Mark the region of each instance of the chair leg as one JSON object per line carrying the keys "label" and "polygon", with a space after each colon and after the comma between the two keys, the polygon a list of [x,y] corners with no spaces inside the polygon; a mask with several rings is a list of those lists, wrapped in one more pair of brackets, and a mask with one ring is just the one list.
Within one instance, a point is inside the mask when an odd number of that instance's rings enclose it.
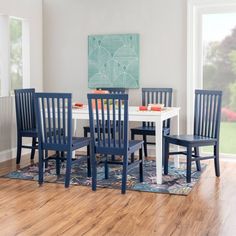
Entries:
{"label": "chair leg", "polygon": [[[200,160],[197,160],[196,163],[197,171],[201,171],[201,167]],[[194,147],[194,149],[195,155],[199,157],[199,147]],[[197,158],[196,156],[195,158]]]}
{"label": "chair leg", "polygon": [[[61,157],[64,158],[65,156],[65,155],[64,151],[61,151]],[[61,162],[64,162],[64,159],[61,159]]]}
{"label": "chair leg", "polygon": [[[84,127],[84,137],[88,137],[88,133],[86,129]],[[90,154],[90,148],[88,144],[87,149],[87,156],[91,155]]]}
{"label": "chair leg", "polygon": [[193,147],[189,146],[187,148],[187,171],[186,175],[187,183],[191,183],[191,164],[192,152],[192,148]]}
{"label": "chair leg", "polygon": [[36,138],[32,138],[32,144],[31,155],[30,159],[33,160],[35,155],[36,143]]}
{"label": "chair leg", "polygon": [[214,147],[214,152],[215,160],[214,158],[215,172],[216,176],[219,177],[220,175],[220,170],[219,155],[219,144],[216,144]]}
{"label": "chair leg", "polygon": [[66,168],[65,183],[65,187],[68,188],[70,184],[71,169],[72,157],[72,150],[71,150],[67,152],[67,156],[66,161],[67,159],[66,164]]}
{"label": "chair leg", "polygon": [[147,136],[145,135],[143,135],[144,147],[144,153],[145,157],[149,156],[147,154]]}
{"label": "chair leg", "polygon": [[164,175],[168,175],[168,168],[169,154],[169,143],[166,139],[164,142],[165,146],[163,151],[164,153]]}
{"label": "chair leg", "polygon": [[38,181],[39,185],[42,185],[44,180],[42,179],[44,179],[43,175],[44,167],[43,168],[44,162],[44,153],[43,151],[40,147],[38,148],[39,152],[39,164],[38,166],[39,170],[39,174]]}
{"label": "chair leg", "polygon": [[[109,169],[107,159],[104,163],[105,175],[105,179],[108,179],[109,177]],[[107,158],[107,157],[106,156],[106,158]]]}
{"label": "chair leg", "polygon": [[[131,140],[134,140],[135,139],[135,135],[134,132],[131,131]],[[132,153],[131,156],[131,163],[135,162],[134,161],[134,153]]]}
{"label": "chair leg", "polygon": [[[91,177],[91,158],[89,154],[87,157],[87,177]],[[90,148],[90,147],[89,146],[89,148]]]}
{"label": "chair leg", "polygon": [[21,157],[22,143],[22,138],[23,137],[19,136],[17,138],[17,153],[16,160],[16,164],[20,164]]}
{"label": "chair leg", "polygon": [[97,167],[96,160],[96,156],[94,152],[94,149],[91,144],[90,149],[91,156],[90,154],[92,169],[92,190],[95,191],[96,191],[97,175]]}
{"label": "chair leg", "polygon": [[61,161],[58,157],[56,160],[56,174],[59,175],[60,175],[60,173]]}
{"label": "chair leg", "polygon": [[143,176],[143,167],[144,163],[143,150],[143,144],[142,146],[139,150],[139,162],[140,160],[139,167],[140,179],[140,183],[141,182],[145,181],[142,179],[144,179]]}
{"label": "chair leg", "polygon": [[45,163],[45,168],[48,168],[48,159],[47,161],[48,155],[48,150],[45,150],[45,160],[46,158]]}
{"label": "chair leg", "polygon": [[[114,139],[116,135],[113,131],[113,129],[111,133],[111,138]],[[112,155],[111,158],[112,161],[115,161],[115,155]]]}
{"label": "chair leg", "polygon": [[128,156],[126,153],[123,157],[123,166],[122,181],[122,186],[121,193],[124,194],[126,193],[126,189],[127,175],[128,158]]}

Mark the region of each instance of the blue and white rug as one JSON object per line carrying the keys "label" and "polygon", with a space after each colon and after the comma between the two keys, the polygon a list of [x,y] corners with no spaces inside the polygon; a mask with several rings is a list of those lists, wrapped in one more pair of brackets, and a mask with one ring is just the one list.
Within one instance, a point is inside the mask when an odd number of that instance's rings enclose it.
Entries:
{"label": "blue and white rug", "polygon": [[[142,183],[139,182],[139,167],[137,166],[132,169],[128,172],[127,183],[127,189],[130,190],[170,194],[183,195],[188,195],[192,189],[199,179],[201,174],[205,169],[206,165],[202,164],[202,172],[196,171],[195,163],[192,163],[192,183],[186,183],[186,164],[182,162],[177,170],[172,163],[170,163],[169,170],[169,175],[163,177],[163,185],[156,184],[155,169],[155,161],[150,160],[146,160],[144,166],[144,182]],[[104,165],[100,164],[97,168],[97,187],[104,188],[109,188],[120,189],[121,186],[122,168],[120,165],[110,165],[109,172],[109,179],[104,179]],[[87,178],[87,165],[84,161],[81,165],[75,164],[72,166],[71,183],[72,185],[76,185],[91,186],[91,178]],[[33,164],[18,170],[9,173],[3,177],[15,179],[30,180],[38,181],[38,164]],[[50,161],[48,167],[45,171],[44,176],[44,181],[52,183],[64,183],[65,170],[66,170],[64,162],[61,167],[61,173],[58,177],[56,174],[55,163],[54,161]]]}

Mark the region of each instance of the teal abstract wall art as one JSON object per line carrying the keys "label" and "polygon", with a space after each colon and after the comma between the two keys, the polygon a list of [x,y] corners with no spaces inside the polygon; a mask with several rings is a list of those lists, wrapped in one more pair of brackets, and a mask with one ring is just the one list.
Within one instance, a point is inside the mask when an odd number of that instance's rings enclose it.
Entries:
{"label": "teal abstract wall art", "polygon": [[139,34],[117,34],[115,35],[92,35],[88,37],[88,84],[89,88],[115,87],[132,88],[139,88]]}

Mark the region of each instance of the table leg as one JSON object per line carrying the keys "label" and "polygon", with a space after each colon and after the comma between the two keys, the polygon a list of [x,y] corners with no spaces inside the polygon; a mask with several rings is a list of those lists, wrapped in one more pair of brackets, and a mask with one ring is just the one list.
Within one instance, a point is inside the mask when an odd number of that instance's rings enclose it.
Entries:
{"label": "table leg", "polygon": [[[175,155],[174,158],[174,164],[175,168],[179,168],[179,155]],[[176,130],[177,128],[176,132],[178,136],[179,134],[179,112],[178,112],[176,117],[176,121],[177,125],[176,123]],[[176,149],[176,151],[179,152],[179,147],[177,144]]]}
{"label": "table leg", "polygon": [[157,184],[162,184],[162,134],[163,136],[162,132],[163,132],[162,122],[161,118],[158,117],[156,121],[155,127],[155,131],[156,153],[156,178]]}
{"label": "table leg", "polygon": [[[73,135],[76,136],[77,132],[77,120],[75,119],[73,119],[73,128],[74,130]],[[75,159],[76,155],[75,156],[75,151],[72,151],[72,159]]]}

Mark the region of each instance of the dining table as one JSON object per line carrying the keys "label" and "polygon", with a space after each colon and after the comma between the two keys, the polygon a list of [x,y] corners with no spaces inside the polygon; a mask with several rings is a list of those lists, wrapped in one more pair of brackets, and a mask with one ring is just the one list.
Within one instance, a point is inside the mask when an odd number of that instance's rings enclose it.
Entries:
{"label": "dining table", "polygon": [[[175,126],[175,132],[178,136],[179,132],[179,117],[180,107],[168,107],[160,111],[140,111],[138,106],[128,106],[128,118],[129,122],[142,122],[144,121],[149,122],[153,122],[155,126],[155,144],[156,142],[155,148],[156,170],[156,184],[162,184],[162,175],[163,171],[162,169],[162,165],[163,139],[163,121],[174,118],[176,119]],[[72,115],[74,131],[76,134],[78,129],[77,120],[89,120],[89,113],[88,106],[84,105],[81,109],[72,108]],[[179,157],[175,156],[174,165],[177,169],[179,166]]]}

